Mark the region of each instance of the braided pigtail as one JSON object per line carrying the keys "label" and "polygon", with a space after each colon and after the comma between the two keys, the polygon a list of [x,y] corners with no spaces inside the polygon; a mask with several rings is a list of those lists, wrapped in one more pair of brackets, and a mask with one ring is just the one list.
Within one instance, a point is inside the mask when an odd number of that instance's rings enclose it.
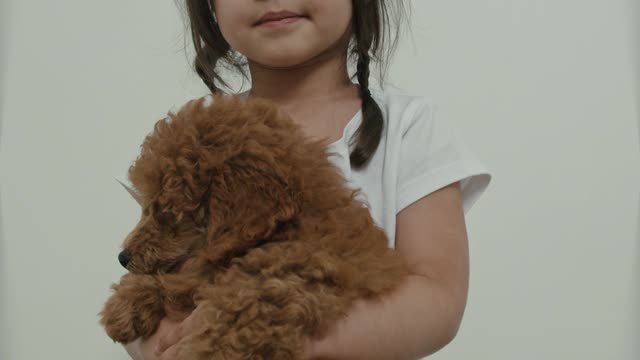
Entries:
{"label": "braided pigtail", "polygon": [[357,68],[357,76],[360,88],[360,93],[362,101],[362,123],[354,135],[357,142],[353,151],[350,155],[350,160],[353,167],[357,169],[366,165],[375,152],[379,144],[384,126],[383,114],[379,106],[373,98],[369,89],[369,68],[370,58],[367,52],[360,53]]}
{"label": "braided pigtail", "polygon": [[370,66],[371,58],[369,53],[372,49],[374,53],[378,48],[380,36],[380,6],[369,4],[365,1],[354,1],[353,33],[355,42],[352,53],[357,56],[357,69],[356,76],[359,84],[362,103],[362,121],[354,136],[355,146],[350,156],[351,166],[357,169],[366,166],[378,147],[384,126],[383,114],[379,106],[373,98],[369,89]]}

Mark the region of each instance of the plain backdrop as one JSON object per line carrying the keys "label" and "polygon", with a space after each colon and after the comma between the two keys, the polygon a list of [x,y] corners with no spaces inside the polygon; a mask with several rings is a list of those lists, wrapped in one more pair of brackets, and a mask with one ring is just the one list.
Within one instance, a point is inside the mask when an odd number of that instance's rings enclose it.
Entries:
{"label": "plain backdrop", "polygon": [[[495,175],[489,188],[467,216],[472,265],[469,301],[462,326],[455,340],[433,359],[537,360],[542,359],[638,359],[640,255],[639,209],[640,159],[639,141],[640,55],[640,4],[630,0],[511,0],[463,1],[413,0],[412,32],[403,39],[390,71],[389,82],[409,94],[427,95],[437,101],[439,114],[456,125],[467,142]],[[182,20],[172,0],[106,1],[76,0],[0,1],[0,173],[1,177],[0,286],[0,359],[127,359],[123,349],[109,340],[98,323],[98,313],[109,294],[109,286],[124,272],[115,259],[122,240],[137,220],[137,206],[114,179],[126,179],[126,170],[137,154],[143,138],[167,110],[207,91],[188,67],[184,48]]]}

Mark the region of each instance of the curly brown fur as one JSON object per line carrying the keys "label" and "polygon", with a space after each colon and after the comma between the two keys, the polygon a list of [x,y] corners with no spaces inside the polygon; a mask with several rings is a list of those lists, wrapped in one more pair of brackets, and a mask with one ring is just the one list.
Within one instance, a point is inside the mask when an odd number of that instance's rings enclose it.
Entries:
{"label": "curly brown fur", "polygon": [[299,359],[305,337],[320,336],[346,312],[355,299],[376,297],[394,288],[408,272],[405,261],[387,247],[387,239],[382,229],[376,226],[368,210],[356,197],[358,191],[349,189],[344,179],[330,162],[324,143],[306,138],[298,126],[268,101],[223,95],[208,96],[187,102],[178,113],[157,122],[152,133],[145,138],[140,155],[129,169],[129,178],[139,195],[142,208],[141,220],[124,241],[124,248],[131,256],[127,267],[130,272],[122,277],[101,313],[101,323],[114,341],[125,343],[154,333],[161,318],[183,319],[193,310],[196,321],[195,331],[178,343],[179,359]]}

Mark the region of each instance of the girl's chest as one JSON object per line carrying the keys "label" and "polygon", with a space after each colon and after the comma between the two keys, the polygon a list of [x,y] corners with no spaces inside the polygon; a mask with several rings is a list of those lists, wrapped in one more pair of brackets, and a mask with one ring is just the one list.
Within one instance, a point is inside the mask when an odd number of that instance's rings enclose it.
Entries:
{"label": "girl's chest", "polygon": [[304,109],[298,111],[290,114],[292,119],[308,137],[314,140],[324,140],[327,145],[333,144],[343,138],[345,134],[347,126],[360,114],[360,103],[355,101],[348,101],[346,102],[328,105],[318,105]]}

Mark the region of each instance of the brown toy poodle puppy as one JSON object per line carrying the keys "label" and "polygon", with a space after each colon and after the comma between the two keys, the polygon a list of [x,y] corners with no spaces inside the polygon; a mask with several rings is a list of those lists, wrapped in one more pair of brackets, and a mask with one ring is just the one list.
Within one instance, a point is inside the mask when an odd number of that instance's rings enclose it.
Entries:
{"label": "brown toy poodle puppy", "polygon": [[355,299],[375,297],[393,289],[409,273],[404,260],[388,248],[386,235],[374,222],[366,206],[356,199],[357,190],[352,190],[330,161],[324,143],[306,138],[300,128],[269,101],[222,95],[209,95],[186,103],[179,112],[157,122],[141,147],[141,153],[129,169],[129,179],[135,188],[134,193],[142,208],[140,220],[124,242],[119,261],[130,271],[111,287],[114,291],[101,312],[101,323],[114,341],[125,343],[152,335],[163,317],[179,321],[194,311],[195,331],[178,343],[178,359],[300,359],[306,338],[321,336],[346,312]]}

